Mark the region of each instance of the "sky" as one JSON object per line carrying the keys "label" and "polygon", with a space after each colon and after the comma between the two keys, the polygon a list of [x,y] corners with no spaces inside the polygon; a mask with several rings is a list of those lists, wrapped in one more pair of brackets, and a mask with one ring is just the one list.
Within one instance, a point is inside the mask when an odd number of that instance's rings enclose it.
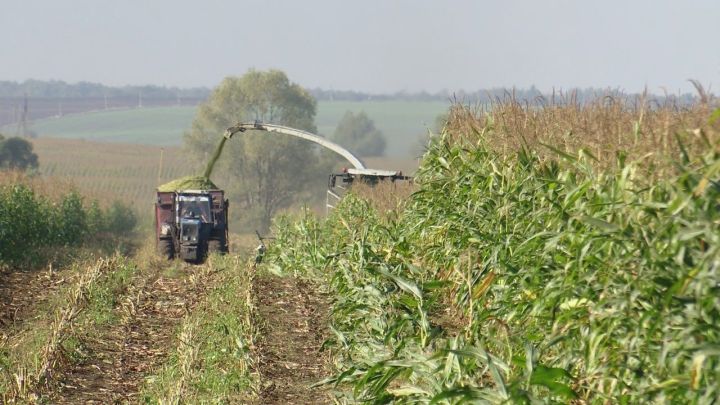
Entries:
{"label": "sky", "polygon": [[110,85],[214,86],[228,75],[241,75],[249,69],[280,69],[303,87],[383,93],[402,91],[470,91],[494,87],[537,87],[542,90],[595,87],[675,93],[692,89],[687,79],[697,79],[716,90],[720,87],[720,0],[592,0],[507,0],[503,1],[437,0],[227,0],[130,0],[118,1],[96,0],[0,0],[0,80],[48,79],[97,82]]}

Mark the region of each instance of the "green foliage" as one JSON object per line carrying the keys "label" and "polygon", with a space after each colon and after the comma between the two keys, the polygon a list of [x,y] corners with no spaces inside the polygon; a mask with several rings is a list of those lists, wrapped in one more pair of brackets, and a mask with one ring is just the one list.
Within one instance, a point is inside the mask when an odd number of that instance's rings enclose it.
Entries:
{"label": "green foliage", "polygon": [[33,151],[32,144],[27,140],[17,137],[12,137],[5,140],[0,134],[0,169],[24,170],[31,169],[36,169],[38,166],[38,157]]}
{"label": "green foliage", "polygon": [[513,158],[494,154],[477,135],[446,134],[430,144],[417,178],[421,186],[399,215],[380,216],[368,202],[350,194],[325,222],[308,215],[294,221],[280,219],[276,226],[277,238],[268,256],[282,271],[295,271],[325,280],[334,298],[331,323],[335,337],[327,344],[335,349],[338,374],[323,383],[336,384],[350,401],[417,403],[512,402],[524,403],[581,401],[592,403],[620,402],[707,403],[720,396],[720,307],[717,266],[720,261],[720,213],[716,208],[720,190],[710,184],[720,170],[720,155],[712,150],[694,166],[680,166],[680,177],[646,186],[633,164],[602,173],[591,169],[586,151],[559,162],[541,162],[533,151],[522,150]]}
{"label": "green foliage", "polygon": [[112,203],[105,216],[106,231],[120,235],[126,234],[132,231],[137,224],[137,219],[134,212],[131,207],[127,206],[122,202],[117,200]]}
{"label": "green foliage", "polygon": [[383,156],[386,145],[386,142],[383,134],[375,126],[374,122],[363,112],[355,114],[348,110],[338,124],[333,135],[333,140],[339,144],[347,148],[356,155],[363,156]]}
{"label": "green foliage", "polygon": [[[225,152],[220,158],[213,175],[228,180],[217,184],[227,184],[233,200],[243,202],[243,209],[260,209],[262,213],[256,225],[267,226],[275,212],[298,201],[307,200],[321,193],[308,188],[307,184],[312,180],[325,177],[329,171],[329,163],[320,159],[315,147],[311,143],[286,136],[248,131],[235,137],[225,145]],[[208,101],[200,107],[191,130],[185,137],[185,148],[201,165],[212,155],[226,128],[239,122],[259,120],[268,123],[275,123],[315,132],[314,118],[316,111],[316,102],[307,91],[289,80],[283,72],[277,70],[263,71],[251,70],[241,77],[227,77],[213,92]]]}
{"label": "green foliage", "polygon": [[85,206],[82,196],[73,191],[65,195],[60,202],[56,203],[36,194],[29,186],[17,184],[10,186],[0,187],[0,263],[15,264],[34,258],[39,249],[55,246],[75,246],[83,244],[91,237],[100,233],[111,233],[122,235],[133,230],[137,222],[134,212],[127,206],[117,200],[107,211],[102,211],[96,202],[92,202],[89,207]]}

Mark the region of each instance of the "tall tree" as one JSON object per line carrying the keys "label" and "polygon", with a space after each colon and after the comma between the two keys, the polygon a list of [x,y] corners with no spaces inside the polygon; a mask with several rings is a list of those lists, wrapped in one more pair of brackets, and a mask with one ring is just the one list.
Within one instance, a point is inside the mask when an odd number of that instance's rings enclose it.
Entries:
{"label": "tall tree", "polygon": [[[241,202],[245,217],[254,217],[257,221],[246,221],[247,226],[267,227],[276,212],[298,201],[311,201],[319,189],[311,184],[324,186],[329,169],[313,144],[289,136],[248,131],[237,135],[227,143],[213,173],[213,178],[222,178],[235,199]],[[305,89],[290,81],[284,73],[278,70],[261,71],[251,70],[242,76],[227,77],[213,91],[207,102],[201,105],[190,130],[185,136],[185,148],[201,168],[214,150],[226,128],[238,122],[255,121],[280,124],[312,132],[316,131],[314,120],[316,112],[316,101]]]}
{"label": "tall tree", "polygon": [[383,156],[386,145],[386,142],[383,134],[375,126],[374,122],[363,112],[357,114],[347,111],[337,126],[333,136],[334,140],[339,144],[347,148],[354,153],[361,156]]}
{"label": "tall tree", "polygon": [[18,137],[13,137],[6,139],[0,134],[0,169],[24,170],[38,168],[38,157],[33,151],[33,145],[28,141]]}

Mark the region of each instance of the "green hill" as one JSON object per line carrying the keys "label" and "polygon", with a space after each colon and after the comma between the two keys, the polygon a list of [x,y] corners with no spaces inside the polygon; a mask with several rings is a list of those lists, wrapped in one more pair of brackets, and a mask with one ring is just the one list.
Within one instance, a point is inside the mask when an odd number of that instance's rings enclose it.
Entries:
{"label": "green hill", "polygon": [[[34,121],[31,129],[41,137],[50,137],[161,145],[181,145],[183,133],[190,127],[196,111],[196,107],[154,107],[150,108],[90,112]],[[360,112],[364,110],[388,139],[387,155],[393,157],[406,157],[415,155],[419,147],[419,139],[435,121],[436,117],[446,111],[450,104],[441,102],[383,101],[367,101],[359,102],[340,101],[336,102],[319,102],[316,120],[319,134],[328,136],[332,134],[337,124],[346,111]]]}

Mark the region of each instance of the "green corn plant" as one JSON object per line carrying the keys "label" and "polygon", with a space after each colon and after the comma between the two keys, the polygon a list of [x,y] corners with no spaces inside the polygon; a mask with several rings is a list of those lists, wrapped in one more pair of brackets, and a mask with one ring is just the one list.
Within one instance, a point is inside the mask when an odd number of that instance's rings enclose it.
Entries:
{"label": "green corn plant", "polygon": [[717,397],[720,371],[719,283],[720,245],[717,174],[720,170],[720,156],[711,147],[704,157],[687,157],[678,163],[676,178],[646,184],[637,165],[619,158],[616,169],[596,171],[593,155],[582,149],[576,155],[556,148],[557,159],[548,159],[525,147],[513,155],[500,155],[485,145],[497,128],[489,126],[469,133],[445,133],[430,144],[416,179],[420,186],[397,216],[380,216],[369,202],[351,193],[325,221],[306,213],[297,219],[283,218],[276,223],[277,240],[269,255],[277,269],[325,280],[333,299],[331,326],[334,336],[326,345],[335,351],[336,375],[320,383],[334,385],[345,402],[451,403],[482,402],[544,403],[578,401],[593,403],[683,402],[706,403]]}

